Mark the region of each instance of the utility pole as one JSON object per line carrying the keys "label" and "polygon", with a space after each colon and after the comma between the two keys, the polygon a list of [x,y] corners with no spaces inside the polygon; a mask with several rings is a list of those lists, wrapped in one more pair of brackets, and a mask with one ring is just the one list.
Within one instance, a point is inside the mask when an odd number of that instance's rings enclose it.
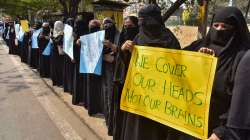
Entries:
{"label": "utility pole", "polygon": [[201,5],[198,6],[200,7],[199,10],[201,16],[201,20],[199,24],[200,24],[198,27],[198,39],[204,39],[206,35],[207,31],[207,26],[208,10],[208,4],[209,4],[208,0],[201,0]]}

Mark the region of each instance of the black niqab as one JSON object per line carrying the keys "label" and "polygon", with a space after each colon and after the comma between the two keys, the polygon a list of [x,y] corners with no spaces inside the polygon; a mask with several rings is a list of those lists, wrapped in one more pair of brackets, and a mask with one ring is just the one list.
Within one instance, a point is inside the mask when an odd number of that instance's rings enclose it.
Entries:
{"label": "black niqab", "polygon": [[83,35],[88,33],[88,26],[87,22],[83,19],[80,18],[76,20],[74,26],[74,32],[77,36],[77,38],[78,38]]}
{"label": "black niqab", "polygon": [[[140,25],[139,33],[135,39],[136,44],[147,46],[157,46],[167,48],[180,49],[180,46],[178,41],[169,29],[165,28],[161,15],[161,10],[157,5],[151,4],[145,7],[140,10],[138,15],[139,15],[139,27]],[[142,19],[140,19],[140,18],[144,18]]]}
{"label": "black niqab", "polygon": [[95,32],[100,31],[100,27],[92,27],[89,29],[90,33],[94,33]]}
{"label": "black niqab", "polygon": [[43,31],[42,29],[42,34],[46,36],[49,36],[50,34],[50,29],[49,25],[42,27]]}

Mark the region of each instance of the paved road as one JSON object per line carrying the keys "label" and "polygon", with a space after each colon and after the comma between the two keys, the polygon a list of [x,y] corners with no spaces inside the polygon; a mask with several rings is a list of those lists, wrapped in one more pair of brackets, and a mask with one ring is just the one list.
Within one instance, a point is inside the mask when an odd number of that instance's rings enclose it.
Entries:
{"label": "paved road", "polygon": [[36,72],[20,62],[20,60],[17,56],[9,55],[7,53],[7,47],[3,43],[0,37],[0,140],[70,140],[99,140],[100,138],[95,135],[70,109],[53,93],[51,89],[46,86],[42,79],[40,79]]}

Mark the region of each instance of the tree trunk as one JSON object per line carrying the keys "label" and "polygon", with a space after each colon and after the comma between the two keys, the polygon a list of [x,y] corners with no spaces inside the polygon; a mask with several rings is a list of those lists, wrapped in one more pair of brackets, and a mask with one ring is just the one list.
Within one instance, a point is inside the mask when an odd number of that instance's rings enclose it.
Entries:
{"label": "tree trunk", "polygon": [[188,0],[177,0],[168,10],[167,12],[163,14],[163,20],[164,22],[167,21],[167,20],[180,6],[186,1]]}
{"label": "tree trunk", "polygon": [[247,19],[250,6],[250,0],[248,2],[247,10],[245,16],[246,21]]}
{"label": "tree trunk", "polygon": [[63,7],[63,11],[64,17],[67,17],[65,18],[69,17],[69,11],[66,0],[59,0],[60,3]]}
{"label": "tree trunk", "polygon": [[70,15],[73,19],[74,18],[77,16],[78,11],[78,7],[80,3],[81,0],[71,0],[70,7]]}
{"label": "tree trunk", "polygon": [[208,10],[208,4],[209,4],[208,0],[202,0],[203,2],[203,3],[202,7],[204,11],[203,10],[201,17],[202,15],[202,21],[201,21],[199,26],[198,27],[198,39],[204,39],[206,35],[207,31],[207,24]]}

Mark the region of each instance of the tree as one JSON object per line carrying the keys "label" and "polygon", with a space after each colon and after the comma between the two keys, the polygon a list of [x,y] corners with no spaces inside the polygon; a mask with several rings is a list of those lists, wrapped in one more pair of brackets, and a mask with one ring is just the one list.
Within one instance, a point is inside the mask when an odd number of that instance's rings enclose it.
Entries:
{"label": "tree", "polygon": [[5,13],[12,16],[27,16],[28,12],[28,10],[31,10],[34,17],[37,12],[37,11],[46,10],[55,11],[62,8],[59,5],[59,4],[58,0],[7,0],[0,0],[0,3],[1,7],[4,11],[4,13]]}
{"label": "tree", "polygon": [[79,4],[81,1],[82,0],[59,0],[59,3],[62,5],[63,9],[64,16],[68,18],[68,17],[72,17],[75,18],[78,12],[78,8]]}

